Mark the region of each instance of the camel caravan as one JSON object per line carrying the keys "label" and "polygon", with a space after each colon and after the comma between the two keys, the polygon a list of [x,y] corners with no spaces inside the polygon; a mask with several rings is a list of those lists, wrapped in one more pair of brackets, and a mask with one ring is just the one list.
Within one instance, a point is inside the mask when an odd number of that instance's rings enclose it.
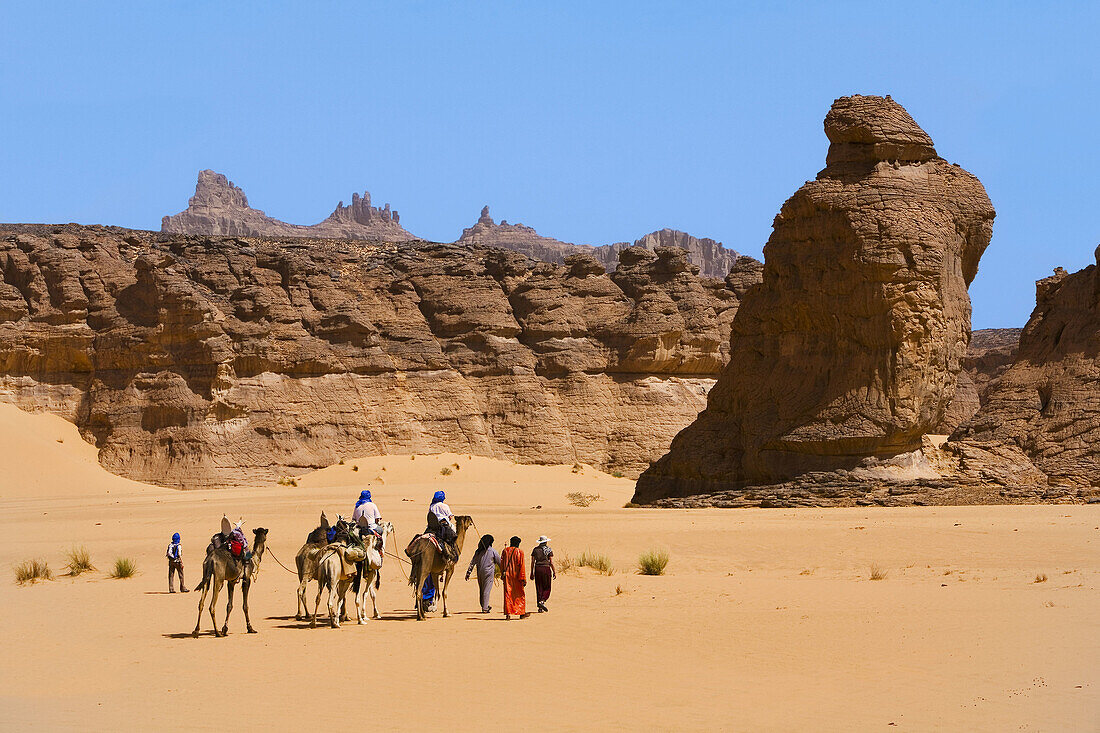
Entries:
{"label": "camel caravan", "polygon": [[[339,628],[341,623],[349,621],[346,599],[348,591],[352,590],[358,625],[366,622],[367,595],[372,603],[372,619],[378,619],[377,594],[381,586],[381,571],[388,544],[395,535],[393,523],[383,520],[370,499],[370,491],[363,491],[351,520],[338,514],[336,523],[331,523],[323,511],[317,527],[309,533],[294,559],[298,578],[296,620],[310,620],[310,627],[316,627],[322,596],[325,596],[329,627]],[[208,608],[215,636],[227,635],[236,584],[240,582],[247,633],[257,633],[250,622],[248,600],[251,583],[256,579],[267,548],[268,529],[255,528],[251,547],[243,530],[243,519],[234,525],[223,515],[220,531],[211,537],[203,564],[203,578],[194,590],[200,591],[197,622],[191,636],[199,636],[204,608]],[[454,516],[444,501],[443,492],[437,492],[428,511],[428,529],[413,538],[406,549],[407,561],[391,553],[391,557],[410,564],[408,581],[413,590],[417,619],[422,620],[435,605],[424,600],[427,591],[439,595],[444,618],[448,616],[446,594],[468,530],[474,523],[471,516]],[[222,588],[227,585],[227,599],[224,622],[219,630],[214,610]],[[317,584],[313,613],[308,610],[307,591],[311,581]]]}

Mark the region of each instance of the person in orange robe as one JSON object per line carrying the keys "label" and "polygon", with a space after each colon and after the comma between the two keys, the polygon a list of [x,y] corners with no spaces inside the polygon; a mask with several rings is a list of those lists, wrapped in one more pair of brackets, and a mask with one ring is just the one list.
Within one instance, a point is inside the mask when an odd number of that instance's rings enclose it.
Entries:
{"label": "person in orange robe", "polygon": [[509,620],[513,614],[522,618],[526,617],[525,598],[526,573],[525,568],[525,555],[519,548],[521,538],[513,536],[510,541],[510,546],[505,548],[501,556],[501,563],[504,594],[504,604],[505,618]]}

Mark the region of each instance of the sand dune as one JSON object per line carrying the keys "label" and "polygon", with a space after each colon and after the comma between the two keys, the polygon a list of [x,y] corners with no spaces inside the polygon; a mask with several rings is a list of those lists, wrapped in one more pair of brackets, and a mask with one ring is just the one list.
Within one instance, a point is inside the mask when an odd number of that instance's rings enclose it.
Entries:
{"label": "sand dune", "polygon": [[[107,475],[94,461],[94,453],[65,422],[0,405],[0,568],[0,602],[8,617],[0,636],[6,659],[0,674],[0,728],[104,730],[142,728],[292,728],[346,724],[402,729],[432,725],[466,731],[512,725],[558,729],[773,730],[1098,730],[1100,710],[1100,506],[1023,506],[874,509],[693,511],[624,509],[632,484],[585,468],[521,466],[464,455],[361,457],[270,489],[172,492]],[[469,513],[501,542],[518,533],[528,551],[536,534],[548,533],[559,556],[590,549],[606,553],[620,570],[610,577],[588,571],[560,576],[547,614],[513,622],[478,614],[475,585],[458,580],[451,587],[454,616],[415,622],[401,569],[388,559],[380,595],[381,621],[312,630],[293,620],[296,580],[272,560],[288,563],[321,510],[348,513],[359,490],[368,485],[402,542],[421,527],[430,492],[443,487],[454,510]],[[238,602],[227,638],[191,637],[197,597],[166,594],[163,549],[172,531],[182,532],[189,584],[196,583],[202,549],[223,512],[270,529],[270,549],[250,604],[258,635],[245,635]],[[11,566],[24,558],[43,557],[56,569],[72,544],[86,545],[101,572],[21,588],[12,583]],[[673,557],[665,577],[642,577],[631,571],[640,551],[666,547]],[[120,554],[135,558],[142,572],[131,580],[111,580],[101,571]],[[604,499],[587,508],[571,507],[564,497],[570,490],[599,493]],[[869,580],[872,563],[888,572],[884,581]]]}

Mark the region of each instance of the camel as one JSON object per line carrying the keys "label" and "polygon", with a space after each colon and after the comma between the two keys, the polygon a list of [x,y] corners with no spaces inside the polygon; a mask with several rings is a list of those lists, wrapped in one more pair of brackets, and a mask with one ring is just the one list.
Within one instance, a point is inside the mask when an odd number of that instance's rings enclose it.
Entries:
{"label": "camel", "polygon": [[394,533],[394,525],[390,522],[383,522],[382,527],[382,536],[377,538],[366,547],[366,556],[364,561],[358,564],[358,568],[353,587],[356,596],[357,618],[357,623],[363,624],[365,620],[365,603],[367,592],[371,596],[373,607],[373,619],[380,618],[377,607],[377,591],[380,586],[380,569],[385,551],[387,538]]}
{"label": "camel", "polygon": [[295,619],[301,620],[310,616],[306,600],[306,591],[309,581],[315,578],[317,563],[321,556],[321,550],[328,544],[327,533],[330,525],[326,515],[322,511],[319,527],[311,532],[307,538],[306,542],[299,550],[295,558],[299,581],[297,597],[298,601]]}
{"label": "camel", "polygon": [[328,590],[327,605],[330,627],[339,628],[341,615],[345,614],[345,596],[356,574],[356,563],[365,559],[367,553],[362,546],[349,546],[344,543],[334,543],[323,547],[317,566],[315,577],[318,582],[318,592],[315,604],[315,609],[310,626],[315,627],[320,599],[324,589]]}
{"label": "camel", "polygon": [[[420,537],[412,543],[407,551],[412,559],[409,582],[414,589],[414,604],[417,611],[417,620],[423,620],[425,616],[421,601],[424,584],[429,577],[433,578],[437,592],[441,594],[443,613],[443,618],[448,616],[446,601],[446,589],[454,573],[455,562],[445,560],[437,551],[434,544],[428,538]],[[472,517],[468,515],[455,516],[457,538],[455,544],[459,554],[461,554],[465,533],[473,523]]]}
{"label": "camel", "polygon": [[[248,602],[249,591],[252,580],[258,573],[260,563],[264,554],[268,532],[266,528],[253,529],[254,539],[250,557],[238,559],[226,548],[209,548],[203,564],[203,578],[195,588],[202,591],[198,604],[198,618],[192,636],[198,638],[203,609],[207,599],[208,592],[212,591],[209,607],[209,612],[214,628],[215,637],[228,635],[228,622],[233,606],[233,594],[236,583],[240,580],[242,587],[242,602],[248,633],[256,633],[250,622]],[[220,591],[224,583],[228,583],[228,595],[225,622],[219,634],[215,614],[215,608]]]}

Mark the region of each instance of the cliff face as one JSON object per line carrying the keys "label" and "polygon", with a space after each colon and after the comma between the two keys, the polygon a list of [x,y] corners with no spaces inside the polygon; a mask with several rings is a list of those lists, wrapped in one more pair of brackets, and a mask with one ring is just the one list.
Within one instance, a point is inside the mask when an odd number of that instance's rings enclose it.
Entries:
{"label": "cliff face", "polygon": [[763,284],[749,290],[733,324],[731,361],[709,396],[707,409],[674,440],[670,452],[640,477],[635,501],[737,490],[747,485],[779,483],[806,473],[857,468],[868,457],[885,460],[921,449],[922,437],[944,422],[970,335],[970,306],[967,290],[991,236],[994,211],[978,179],[938,157],[929,136],[890,98],[854,96],[837,99],[824,122],[830,145],[825,168],[783,205],[765,249]]}
{"label": "cliff face", "polygon": [[694,418],[729,355],[729,329],[742,295],[760,274],[747,257],[727,282],[700,279],[682,249],[625,249],[613,274],[588,255],[572,255],[559,267],[502,250],[416,243],[398,245],[309,239],[280,240],[159,234],[100,227],[8,226],[0,229],[0,399],[64,415],[98,446],[104,466],[130,478],[184,488],[255,484],[331,464],[348,454],[457,451],[529,462],[585,462],[633,476],[661,454],[674,434]]}
{"label": "cliff face", "polygon": [[1100,274],[1100,247],[1095,254],[1098,263],[1071,275],[1059,268],[1053,276],[1037,282],[1036,308],[1020,337],[1018,357],[990,387],[982,408],[952,436],[952,442],[972,445],[1005,444],[1021,451],[1046,477],[1046,481],[1055,486],[1080,487],[1100,487]]}
{"label": "cliff face", "polygon": [[342,200],[333,212],[322,222],[309,226],[290,224],[270,217],[260,210],[251,208],[243,191],[224,176],[211,170],[204,170],[199,173],[196,191],[185,211],[162,218],[162,231],[186,234],[268,237],[313,237],[354,239],[392,242],[412,240],[417,238],[400,226],[398,212],[390,210],[389,203],[381,208],[372,207],[368,191],[361,197],[355,192],[350,206],[344,206]]}
{"label": "cliff face", "polygon": [[540,235],[532,228],[522,224],[496,223],[485,206],[476,224],[464,230],[456,243],[498,247],[518,252],[532,258],[557,264],[563,263],[565,258],[573,254],[585,254],[593,257],[607,269],[612,270],[617,266],[620,252],[633,246],[655,251],[657,247],[678,247],[687,251],[689,261],[698,268],[704,277],[724,279],[740,255],[712,239],[700,239],[676,230],[664,229],[645,235],[631,244],[625,242],[597,246],[569,243]]}

